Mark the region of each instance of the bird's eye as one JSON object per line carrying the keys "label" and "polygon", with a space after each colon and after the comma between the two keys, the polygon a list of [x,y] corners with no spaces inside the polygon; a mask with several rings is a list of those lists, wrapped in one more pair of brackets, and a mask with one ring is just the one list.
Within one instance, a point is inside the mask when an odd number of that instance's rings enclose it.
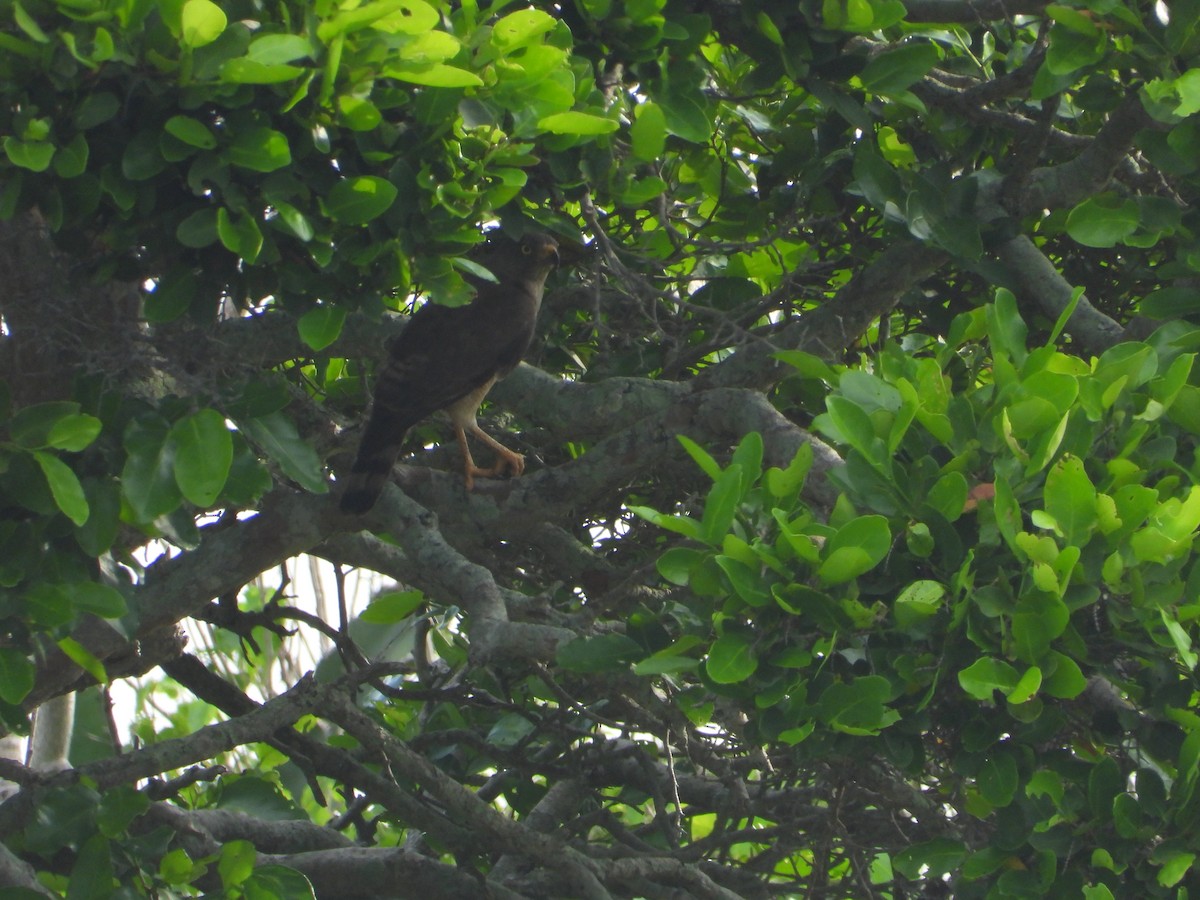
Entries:
{"label": "bird's eye", "polygon": [[528,255],[532,253],[532,248],[527,244],[523,244],[521,248],[523,254]]}

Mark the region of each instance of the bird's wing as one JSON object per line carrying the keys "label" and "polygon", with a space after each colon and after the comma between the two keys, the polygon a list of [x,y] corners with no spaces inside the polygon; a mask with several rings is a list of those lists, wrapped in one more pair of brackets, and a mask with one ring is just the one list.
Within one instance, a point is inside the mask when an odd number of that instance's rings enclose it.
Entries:
{"label": "bird's wing", "polygon": [[427,416],[445,408],[515,366],[527,347],[533,331],[533,324],[516,315],[497,315],[497,309],[478,300],[469,306],[454,308],[425,306],[414,318],[392,348],[390,357],[379,373],[375,391],[375,404],[396,419],[398,427],[406,429]]}
{"label": "bird's wing", "polygon": [[385,485],[408,430],[423,419],[478,391],[480,400],[493,380],[506,374],[520,359],[532,334],[532,320],[525,328],[522,316],[498,315],[494,306],[450,308],[428,305],[421,308],[391,348],[388,359],[378,374],[372,410],[340,504],[344,511],[357,514],[370,509]]}
{"label": "bird's wing", "polygon": [[483,283],[471,305],[449,308],[428,304],[419,310],[390,349],[389,358],[378,375],[372,411],[341,501],[342,510],[361,514],[373,505],[387,479],[408,429],[424,418],[469,396],[477,406],[493,382],[517,366],[532,338],[546,276],[557,259],[557,244],[545,235],[524,239],[515,253],[497,258],[496,269],[500,283]]}

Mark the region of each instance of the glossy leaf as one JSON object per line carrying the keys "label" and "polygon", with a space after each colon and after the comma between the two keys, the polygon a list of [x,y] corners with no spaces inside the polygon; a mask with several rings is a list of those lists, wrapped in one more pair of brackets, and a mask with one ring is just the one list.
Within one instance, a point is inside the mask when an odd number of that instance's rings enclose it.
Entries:
{"label": "glossy leaf", "polygon": [[233,441],[223,415],[212,409],[201,409],[176,423],[171,430],[170,437],[176,447],[173,459],[174,477],[181,493],[188,501],[202,508],[211,506],[220,495],[230,471],[233,455]]}
{"label": "glossy leaf", "polygon": [[329,487],[322,474],[320,461],[314,449],[300,437],[293,422],[280,411],[260,417],[242,420],[239,424],[249,437],[265,449],[268,454],[280,467],[286,475],[294,480],[307,490],[314,493],[326,493]]}
{"label": "glossy leaf", "polygon": [[325,210],[332,218],[346,224],[364,224],[382,215],[394,202],[398,194],[397,187],[377,176],[362,176],[340,181],[331,189],[324,201]]}
{"label": "glossy leaf", "polygon": [[0,699],[13,706],[21,703],[33,688],[35,671],[34,666],[24,654],[12,647],[0,647]]}
{"label": "glossy leaf", "polygon": [[222,9],[210,0],[187,0],[183,5],[181,16],[182,41],[185,46],[193,48],[202,47],[215,41],[226,28],[227,18]]}
{"label": "glossy leaf", "polygon": [[86,496],[76,474],[69,466],[56,456],[42,451],[34,451],[33,456],[41,469],[56,505],[75,525],[81,525],[88,520],[90,510]]}
{"label": "glossy leaf", "polygon": [[891,544],[891,534],[886,519],[881,516],[863,516],[846,524],[829,540],[818,574],[825,584],[840,584],[855,578],[877,566],[886,556]]}
{"label": "glossy leaf", "polygon": [[995,690],[1007,695],[1017,684],[1020,677],[1015,669],[1005,661],[988,657],[982,657],[958,673],[959,684],[969,695],[979,700],[990,700]]}
{"label": "glossy leaf", "polygon": [[174,475],[175,443],[168,439],[168,429],[164,423],[147,421],[131,423],[124,436],[124,445],[128,455],[121,475],[122,492],[139,522],[150,522],[176,508],[182,499]]}
{"label": "glossy leaf", "polygon": [[749,678],[758,668],[758,660],[755,654],[752,641],[746,636],[735,633],[728,633],[716,639],[709,649],[705,664],[706,673],[716,684],[734,684],[742,682]]}
{"label": "glossy leaf", "polygon": [[299,319],[297,326],[301,338],[312,350],[321,351],[337,340],[346,317],[345,310],[329,306],[319,306],[306,313]]}

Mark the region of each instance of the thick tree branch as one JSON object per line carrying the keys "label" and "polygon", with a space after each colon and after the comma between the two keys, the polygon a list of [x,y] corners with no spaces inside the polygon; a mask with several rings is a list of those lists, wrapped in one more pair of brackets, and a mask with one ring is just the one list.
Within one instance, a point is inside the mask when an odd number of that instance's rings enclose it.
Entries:
{"label": "thick tree branch", "polygon": [[0,887],[7,889],[15,889],[19,888],[37,895],[48,897],[57,897],[58,895],[47,890],[38,879],[34,869],[18,857],[4,844],[0,842]]}
{"label": "thick tree branch", "polygon": [[364,900],[368,898],[421,897],[433,900],[457,900],[461,898],[486,896],[498,900],[534,900],[529,897],[490,880],[486,887],[466,869],[453,867],[404,848],[351,848],[283,854],[259,854],[258,865],[277,864],[297,870],[306,876],[313,885],[318,898],[333,900]]}
{"label": "thick tree branch", "polygon": [[[1020,235],[997,247],[997,255],[1030,298],[1034,300],[1049,318],[1056,319],[1069,304],[1073,295],[1073,288],[1028,237]],[[1120,324],[1095,308],[1086,297],[1081,297],[1067,325],[1071,334],[1088,352],[1099,353],[1121,340],[1125,332]]]}
{"label": "thick tree branch", "polygon": [[786,349],[801,349],[829,360],[836,360],[864,334],[871,323],[891,310],[905,293],[915,287],[949,260],[949,254],[938,248],[907,238],[900,238],[841,288],[833,299],[817,309],[801,316],[773,337],[774,348],[756,344],[741,349],[725,360],[701,372],[695,382],[700,387],[744,387],[762,390],[771,386],[790,371],[787,365],[774,358],[774,352]]}
{"label": "thick tree branch", "polygon": [[1070,161],[1055,166],[1034,170],[1018,199],[1020,215],[1035,214],[1044,209],[1071,207],[1106,187],[1118,166],[1126,159],[1138,131],[1151,125],[1153,121],[1145,109],[1137,91],[1131,91],[1113,112],[1088,146]]}

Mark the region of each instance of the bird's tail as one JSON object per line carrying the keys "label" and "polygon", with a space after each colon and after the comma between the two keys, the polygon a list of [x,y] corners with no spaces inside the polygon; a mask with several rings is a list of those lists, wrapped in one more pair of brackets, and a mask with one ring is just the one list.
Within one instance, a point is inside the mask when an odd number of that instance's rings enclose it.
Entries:
{"label": "bird's tail", "polygon": [[355,515],[365,513],[373,507],[387,482],[393,466],[400,452],[407,429],[395,429],[382,422],[383,417],[373,415],[368,422],[361,441],[355,461],[346,480],[346,486],[339,503],[342,512]]}

